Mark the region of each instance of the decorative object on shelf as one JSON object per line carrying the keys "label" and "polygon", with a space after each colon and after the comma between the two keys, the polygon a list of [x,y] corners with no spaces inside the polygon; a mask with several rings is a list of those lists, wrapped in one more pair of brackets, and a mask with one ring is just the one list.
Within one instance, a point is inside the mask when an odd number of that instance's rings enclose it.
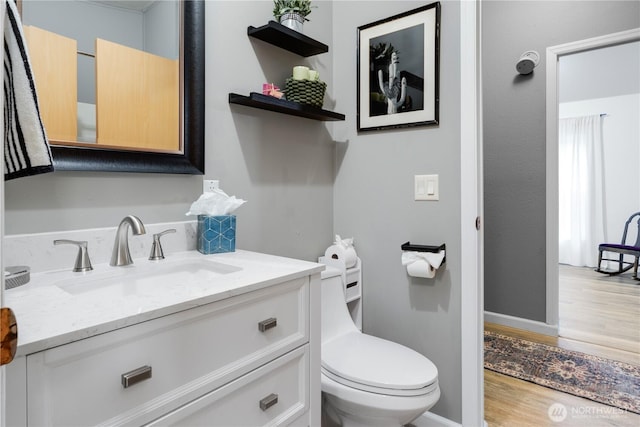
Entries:
{"label": "decorative object on shelf", "polygon": [[280,89],[279,87],[272,83],[264,83],[263,86],[262,94],[265,95],[272,96],[276,98],[281,99],[284,95],[284,94]]}
{"label": "decorative object on shelf", "polygon": [[268,95],[270,91],[279,89],[275,84],[271,83],[263,83],[262,93],[265,95]]}
{"label": "decorative object on shelf", "polygon": [[274,5],[273,14],[275,18],[280,24],[293,30],[302,33],[304,21],[309,21],[307,17],[311,12],[311,0],[274,0]]}
{"label": "decorative object on shelf", "polygon": [[283,25],[295,31],[302,33],[303,31],[304,18],[302,15],[294,13],[289,13],[282,15],[279,22]]}
{"label": "decorative object on shelf", "polygon": [[326,87],[326,83],[319,80],[319,73],[315,70],[311,70],[306,66],[293,66],[292,77],[286,80],[285,89],[285,94],[287,100],[322,108]]}
{"label": "decorative object on shelf", "polygon": [[293,66],[292,78],[295,80],[308,80],[309,78],[309,68],[305,66],[295,66],[294,68]]}
{"label": "decorative object on shelf", "polygon": [[321,108],[323,104],[326,87],[326,83],[321,81],[299,80],[292,78],[287,78],[285,86],[285,94],[287,100],[303,104],[306,104]]}
{"label": "decorative object on shelf", "polygon": [[419,8],[362,26],[358,28],[357,83],[357,130],[361,131],[429,125],[437,125],[439,121],[439,44],[441,7],[439,1]]}
{"label": "decorative object on shelf", "polygon": [[295,80],[300,80],[319,81],[319,72],[315,70],[310,69],[306,66],[295,66],[293,69],[292,78]]}

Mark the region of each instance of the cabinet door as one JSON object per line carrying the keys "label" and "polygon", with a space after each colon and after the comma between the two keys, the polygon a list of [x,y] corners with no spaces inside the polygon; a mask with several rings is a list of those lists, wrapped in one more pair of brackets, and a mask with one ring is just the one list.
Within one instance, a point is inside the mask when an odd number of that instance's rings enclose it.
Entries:
{"label": "cabinet door", "polygon": [[217,426],[232,427],[289,425],[308,411],[309,401],[307,392],[309,377],[309,362],[308,345],[305,345],[242,377],[237,380],[201,397],[173,412],[149,424],[149,426],[177,426],[181,427],[196,426]]}

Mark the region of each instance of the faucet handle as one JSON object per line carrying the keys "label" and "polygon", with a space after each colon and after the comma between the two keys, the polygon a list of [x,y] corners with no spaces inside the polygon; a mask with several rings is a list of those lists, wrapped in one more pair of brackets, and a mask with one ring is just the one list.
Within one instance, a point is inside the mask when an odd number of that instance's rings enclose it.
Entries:
{"label": "faucet handle", "polygon": [[151,252],[148,260],[160,260],[165,258],[163,252],[160,240],[160,237],[166,234],[175,233],[177,229],[169,229],[153,235],[153,242]]}
{"label": "faucet handle", "polygon": [[73,270],[75,272],[82,272],[89,271],[93,270],[90,260],[87,248],[88,248],[88,241],[78,241],[62,239],[58,239],[53,241],[54,245],[65,244],[72,244],[78,246],[79,250],[76,258],[75,263]]}

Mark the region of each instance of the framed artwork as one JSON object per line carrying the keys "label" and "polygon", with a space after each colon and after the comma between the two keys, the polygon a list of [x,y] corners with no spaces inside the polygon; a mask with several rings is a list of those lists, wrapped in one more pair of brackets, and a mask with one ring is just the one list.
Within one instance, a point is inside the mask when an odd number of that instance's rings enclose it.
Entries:
{"label": "framed artwork", "polygon": [[439,61],[440,3],[436,2],[413,10],[362,26],[358,28],[357,83],[357,123],[358,131],[363,131],[431,125],[439,125]]}

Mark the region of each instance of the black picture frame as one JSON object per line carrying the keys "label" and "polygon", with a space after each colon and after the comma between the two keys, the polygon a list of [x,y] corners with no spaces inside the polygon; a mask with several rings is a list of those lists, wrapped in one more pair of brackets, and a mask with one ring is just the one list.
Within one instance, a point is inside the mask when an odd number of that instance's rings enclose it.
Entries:
{"label": "black picture frame", "polygon": [[441,5],[439,1],[430,4],[362,26],[358,27],[357,78],[357,131],[366,131],[423,126],[439,125],[439,106],[440,30]]}

